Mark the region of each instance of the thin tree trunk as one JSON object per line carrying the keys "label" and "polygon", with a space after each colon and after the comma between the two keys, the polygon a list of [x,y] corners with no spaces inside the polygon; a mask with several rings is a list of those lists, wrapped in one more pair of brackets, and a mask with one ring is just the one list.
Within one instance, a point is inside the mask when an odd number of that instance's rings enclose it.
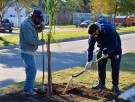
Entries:
{"label": "thin tree trunk", "polygon": [[18,21],[18,27],[20,27],[21,22],[20,11],[17,11]]}
{"label": "thin tree trunk", "polygon": [[[51,57],[50,44],[51,40],[52,28],[52,22],[50,22],[49,27],[50,25],[50,30],[48,36],[48,40],[47,51],[48,55],[47,53],[48,57],[48,94],[51,95],[53,94],[52,83],[52,78],[51,65]],[[51,16],[50,19],[52,19]]]}
{"label": "thin tree trunk", "polygon": [[118,26],[117,29],[118,31],[119,29],[123,24],[126,20],[128,16],[128,13],[126,16]]}
{"label": "thin tree trunk", "polygon": [[116,14],[117,16],[117,11],[118,5],[116,0],[116,2],[114,14],[114,18],[113,22],[115,25]]}
{"label": "thin tree trunk", "polygon": [[48,53],[47,51],[48,55],[48,94],[51,95],[53,94],[52,85],[52,80],[51,67],[51,57],[50,44],[48,44]]}

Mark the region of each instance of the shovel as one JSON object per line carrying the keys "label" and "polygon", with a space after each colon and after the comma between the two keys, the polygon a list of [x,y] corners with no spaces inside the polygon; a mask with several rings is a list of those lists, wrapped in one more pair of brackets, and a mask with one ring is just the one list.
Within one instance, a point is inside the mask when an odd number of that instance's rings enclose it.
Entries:
{"label": "shovel", "polygon": [[[65,93],[69,85],[73,78],[75,78],[79,76],[88,70],[86,69],[83,70],[77,74],[70,77],[65,89],[64,92]],[[98,62],[102,60],[104,57],[102,57],[100,58],[94,62],[92,63],[91,67],[95,66]]]}
{"label": "shovel", "polygon": [[[42,45],[42,61],[43,73],[42,81],[41,90],[43,92],[45,92],[45,88],[44,79],[44,69],[45,71],[44,64],[44,45]],[[43,29],[42,31],[42,40],[43,38]]]}

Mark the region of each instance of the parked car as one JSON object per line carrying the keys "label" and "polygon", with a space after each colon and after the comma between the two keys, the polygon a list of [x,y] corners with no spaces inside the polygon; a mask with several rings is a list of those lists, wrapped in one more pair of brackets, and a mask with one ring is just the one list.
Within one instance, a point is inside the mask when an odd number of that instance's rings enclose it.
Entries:
{"label": "parked car", "polygon": [[135,16],[131,16],[127,18],[125,22],[124,21],[122,25],[126,27],[127,26],[135,26]]}
{"label": "parked car", "polygon": [[78,26],[82,27],[86,27],[86,28],[92,23],[94,23],[90,20],[86,20],[84,21]]}
{"label": "parked car", "polygon": [[2,31],[9,30],[7,31],[12,32],[14,25],[14,24],[7,19],[2,19],[4,20],[0,21],[0,31]]}

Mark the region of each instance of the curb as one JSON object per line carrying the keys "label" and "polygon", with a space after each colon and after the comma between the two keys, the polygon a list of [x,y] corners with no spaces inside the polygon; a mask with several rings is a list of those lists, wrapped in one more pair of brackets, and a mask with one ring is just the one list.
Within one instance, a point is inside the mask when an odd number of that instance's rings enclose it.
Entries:
{"label": "curb", "polygon": [[[57,43],[59,43],[71,41],[80,40],[88,39],[88,37],[82,37],[80,38],[74,38],[61,40]],[[0,50],[3,49],[8,49],[15,48],[19,48],[19,45],[12,45],[8,46],[0,46]],[[51,42],[51,44],[56,43],[58,42],[53,41],[55,42]]]}
{"label": "curb", "polygon": [[18,45],[13,45],[11,46],[2,46],[1,45],[0,50],[2,49],[6,49],[17,48],[20,46]]}
{"label": "curb", "polygon": [[[119,95],[119,98],[126,99],[124,100],[129,100],[133,97],[135,96],[135,86],[134,86],[131,88]],[[135,102],[135,100],[133,101],[134,102]]]}

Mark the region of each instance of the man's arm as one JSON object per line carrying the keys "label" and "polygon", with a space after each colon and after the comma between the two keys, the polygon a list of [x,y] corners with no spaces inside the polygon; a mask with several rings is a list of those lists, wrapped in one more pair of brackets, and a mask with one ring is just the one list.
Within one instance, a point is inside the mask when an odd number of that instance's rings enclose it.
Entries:
{"label": "man's arm", "polygon": [[117,38],[117,34],[116,30],[109,26],[109,27],[106,28],[106,35],[108,39],[107,38],[108,42],[108,45],[106,49],[104,51],[103,49],[103,54],[107,54],[113,52],[117,46],[118,44]]}
{"label": "man's arm", "polygon": [[88,70],[91,68],[92,61],[93,55],[94,46],[96,41],[96,38],[94,38],[90,37],[88,41],[88,46],[89,44],[87,52],[87,62],[85,66],[85,69]]}
{"label": "man's arm", "polygon": [[37,36],[36,38],[32,32],[32,26],[28,24],[24,24],[23,27],[23,35],[25,39],[26,42],[32,45],[42,45],[46,42],[43,40],[38,40],[38,38]]}
{"label": "man's arm", "polygon": [[87,58],[88,62],[92,60],[93,56],[94,47],[96,42],[96,38],[92,37],[90,37],[88,41],[88,45],[87,54]]}

